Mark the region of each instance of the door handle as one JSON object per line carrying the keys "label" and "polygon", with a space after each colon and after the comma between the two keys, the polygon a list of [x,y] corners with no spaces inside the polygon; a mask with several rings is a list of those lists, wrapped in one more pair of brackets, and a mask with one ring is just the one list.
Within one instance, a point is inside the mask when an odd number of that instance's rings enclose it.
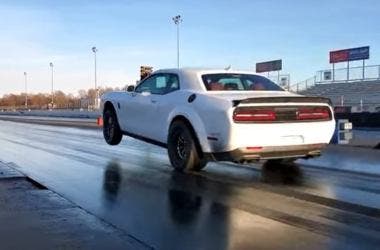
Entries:
{"label": "door handle", "polygon": [[156,102],[157,104],[157,100],[151,100],[151,103],[155,104]]}

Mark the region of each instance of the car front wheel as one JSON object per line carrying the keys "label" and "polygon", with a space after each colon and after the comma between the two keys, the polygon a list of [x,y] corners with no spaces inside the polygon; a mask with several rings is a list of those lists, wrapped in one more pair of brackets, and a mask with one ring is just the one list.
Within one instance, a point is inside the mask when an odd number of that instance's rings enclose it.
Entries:
{"label": "car front wheel", "polygon": [[187,124],[181,121],[175,121],[170,127],[169,131],[168,140],[168,153],[171,164],[176,170],[183,171],[200,171],[205,167],[207,163],[206,159],[202,157],[202,153],[199,146],[195,136],[190,129]]}
{"label": "car front wheel", "polygon": [[122,139],[122,133],[118,123],[117,118],[115,111],[112,108],[106,109],[103,114],[103,135],[106,142],[110,145],[116,145],[120,143]]}

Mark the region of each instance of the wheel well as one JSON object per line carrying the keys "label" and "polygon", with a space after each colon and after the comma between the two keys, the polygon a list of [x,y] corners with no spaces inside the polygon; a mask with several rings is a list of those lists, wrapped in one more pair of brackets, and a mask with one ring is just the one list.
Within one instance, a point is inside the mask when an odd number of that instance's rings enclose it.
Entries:
{"label": "wheel well", "polygon": [[111,103],[113,102],[108,101],[104,104],[103,113],[104,116],[104,112],[107,110],[112,110],[114,113],[116,117],[116,120],[120,127],[120,125],[118,119],[116,110],[113,104]]}
{"label": "wheel well", "polygon": [[115,109],[113,105],[110,101],[107,101],[104,105],[104,111],[109,110],[109,109],[115,111]]}
{"label": "wheel well", "polygon": [[189,129],[195,140],[197,149],[198,151],[198,153],[202,158],[204,154],[200,143],[196,132],[195,131],[190,121],[185,117],[181,115],[177,116],[171,121],[169,128],[170,128],[173,123],[177,121],[180,121],[186,124],[186,125]]}

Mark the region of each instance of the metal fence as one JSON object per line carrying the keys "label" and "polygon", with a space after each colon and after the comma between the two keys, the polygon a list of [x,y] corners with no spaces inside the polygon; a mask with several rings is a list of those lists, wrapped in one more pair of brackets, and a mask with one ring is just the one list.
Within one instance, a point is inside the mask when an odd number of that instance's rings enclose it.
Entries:
{"label": "metal fence", "polygon": [[290,86],[289,91],[293,92],[298,93],[302,91],[306,90],[311,87],[315,85],[316,83],[316,77],[314,76],[298,83],[291,85]]}
{"label": "metal fence", "polygon": [[364,80],[375,80],[380,79],[380,65],[371,65],[363,67],[359,66],[360,67],[341,68],[333,70],[334,69],[321,70],[316,72],[316,82],[319,83],[343,82],[357,81]]}
{"label": "metal fence", "polygon": [[263,75],[268,78],[274,82],[276,83],[283,88],[288,89],[290,84],[290,74],[271,74],[267,73],[269,74]]}
{"label": "metal fence", "polygon": [[380,112],[380,102],[376,102],[366,101],[365,97],[361,98],[359,102],[347,100],[344,97],[338,98],[335,100],[332,99],[333,105],[335,107],[350,107],[350,112],[356,113],[357,112],[368,112],[372,113],[377,112],[375,113]]}

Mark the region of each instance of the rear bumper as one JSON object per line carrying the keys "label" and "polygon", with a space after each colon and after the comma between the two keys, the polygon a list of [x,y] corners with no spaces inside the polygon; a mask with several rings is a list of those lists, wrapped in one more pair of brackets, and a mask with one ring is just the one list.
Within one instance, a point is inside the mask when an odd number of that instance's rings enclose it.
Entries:
{"label": "rear bumper", "polygon": [[214,160],[219,161],[235,161],[240,162],[245,161],[264,160],[269,159],[292,158],[303,158],[319,156],[321,154],[321,150],[327,146],[327,144],[309,144],[307,145],[278,146],[271,146],[263,147],[259,149],[255,149],[239,148],[232,151],[214,153],[210,153],[210,157]]}

